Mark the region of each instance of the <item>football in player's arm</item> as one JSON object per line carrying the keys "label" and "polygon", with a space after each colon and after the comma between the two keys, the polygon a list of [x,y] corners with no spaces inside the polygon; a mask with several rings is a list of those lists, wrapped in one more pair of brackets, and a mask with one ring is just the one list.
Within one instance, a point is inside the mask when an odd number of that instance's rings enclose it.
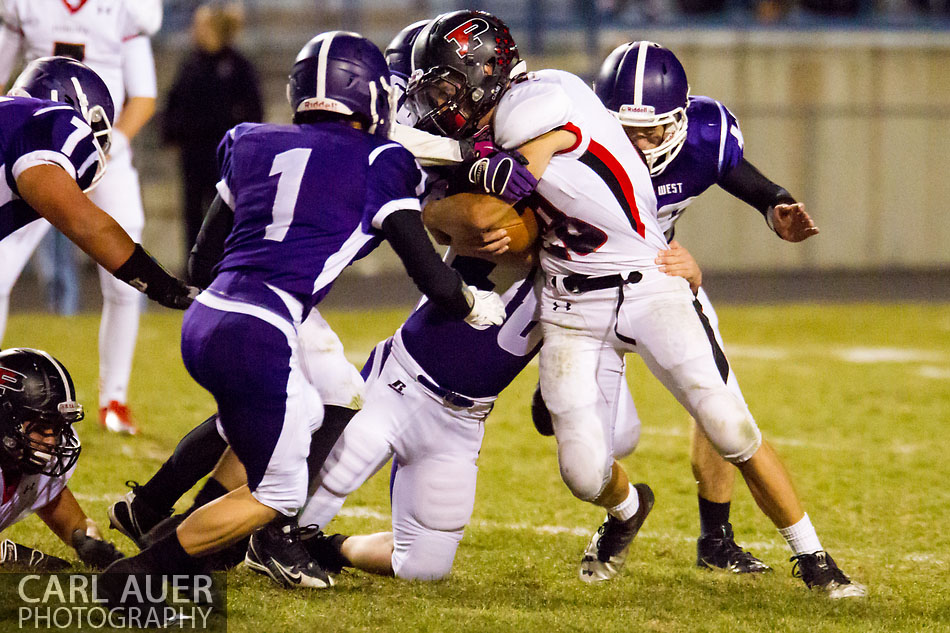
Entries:
{"label": "football in player's arm", "polygon": [[[111,543],[104,541],[95,522],[86,515],[68,487],[68,482],[75,469],[81,448],[72,426],[83,418],[83,407],[77,402],[71,377],[61,363],[45,352],[26,348],[13,348],[0,352],[0,483],[2,498],[0,505],[0,532],[31,513],[37,514],[62,541],[74,549],[82,562],[96,569],[102,569],[123,556]],[[71,567],[69,562],[5,538],[0,545],[0,569],[54,572]]]}

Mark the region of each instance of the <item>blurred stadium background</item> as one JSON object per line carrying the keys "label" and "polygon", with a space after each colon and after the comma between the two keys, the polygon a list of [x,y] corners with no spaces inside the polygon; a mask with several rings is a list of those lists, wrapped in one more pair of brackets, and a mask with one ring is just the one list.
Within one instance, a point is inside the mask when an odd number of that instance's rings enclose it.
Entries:
{"label": "blurred stadium background", "polygon": [[[591,79],[604,55],[619,43],[639,39],[655,40],[676,51],[688,72],[692,93],[708,95],[724,102],[738,116],[746,141],[746,157],[805,203],[822,231],[821,236],[796,246],[771,237],[760,216],[718,189],[711,190],[693,206],[676,234],[704,267],[707,288],[717,300],[740,301],[815,299],[950,300],[950,216],[942,209],[950,194],[950,68],[950,0],[483,0],[244,0],[245,29],[237,44],[261,71],[268,121],[290,121],[284,95],[285,76],[298,48],[315,33],[340,28],[361,31],[382,47],[405,25],[450,9],[477,8],[492,11],[508,22],[531,68],[559,67]],[[175,149],[161,147],[156,120],[136,139],[136,163],[140,171],[147,215],[145,246],[170,267],[182,270],[179,180]],[[364,295],[358,289],[388,287],[391,300],[411,302],[415,295],[390,250],[382,249],[340,279],[352,292],[331,292],[331,307],[340,307]],[[165,22],[154,42],[161,100],[189,46],[189,24],[198,0],[165,1]],[[15,310],[42,306],[31,275],[24,275],[14,295]],[[93,275],[84,275],[83,309],[95,309],[100,299]]]}

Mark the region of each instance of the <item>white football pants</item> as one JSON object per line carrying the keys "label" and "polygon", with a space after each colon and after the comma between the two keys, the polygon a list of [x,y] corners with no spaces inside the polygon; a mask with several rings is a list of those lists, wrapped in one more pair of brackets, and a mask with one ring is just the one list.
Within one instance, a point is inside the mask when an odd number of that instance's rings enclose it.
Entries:
{"label": "white football pants", "polygon": [[475,400],[474,407],[462,408],[450,405],[420,384],[417,377],[425,374],[396,341],[387,359],[382,363],[382,343],[377,348],[375,373],[367,382],[364,406],[349,423],[320,472],[316,489],[299,517],[300,525],[317,524],[324,528],[338,512],[347,497],[395,455],[398,464],[392,483],[393,571],[398,578],[433,580],[446,576],[451,570],[457,548],[473,510],[477,472],[476,463],[484,433],[484,421],[493,406],[494,398]]}
{"label": "white football pants", "polygon": [[623,356],[627,352],[639,353],[651,371],[698,422],[722,456],[738,464],[752,456],[761,444],[761,435],[742,398],[727,386],[728,370],[723,355],[717,365],[715,338],[697,311],[686,280],[648,269],[640,283],[577,294],[559,290],[547,282],[542,290],[542,324],[545,339],[540,354],[540,381],[543,396],[552,416],[562,477],[574,496],[587,501],[597,498],[609,480],[615,452],[614,442],[617,401],[625,386]]}

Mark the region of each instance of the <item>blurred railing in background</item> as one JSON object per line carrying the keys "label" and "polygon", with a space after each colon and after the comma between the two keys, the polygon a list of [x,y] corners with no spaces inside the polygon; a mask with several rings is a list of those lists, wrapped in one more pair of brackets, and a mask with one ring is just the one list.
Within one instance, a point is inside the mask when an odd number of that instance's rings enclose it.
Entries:
{"label": "blurred railing in background", "polygon": [[[462,6],[492,10],[510,24],[531,68],[558,67],[589,78],[609,51],[624,40],[651,39],[670,47],[683,60],[693,92],[718,98],[738,116],[746,141],[746,156],[766,174],[807,203],[823,234],[800,245],[786,244],[769,235],[761,216],[716,188],[700,198],[677,228],[677,235],[707,269],[724,271],[873,270],[889,268],[950,269],[950,215],[942,211],[950,193],[950,13],[950,0],[804,0],[607,0],[599,2],[548,0],[461,2],[454,0],[244,0],[247,26],[240,46],[263,73],[268,120],[289,121],[284,94],[286,75],[296,50],[314,33],[337,28],[359,30],[382,46],[407,23]],[[159,150],[154,124],[140,142],[138,155],[149,218],[145,242],[164,260],[174,265],[182,248],[170,236],[178,235],[178,177],[171,152]],[[197,1],[167,0],[165,25],[156,42],[160,89],[168,85],[187,44],[187,25]],[[394,261],[384,249],[358,269],[368,273],[390,269]]]}

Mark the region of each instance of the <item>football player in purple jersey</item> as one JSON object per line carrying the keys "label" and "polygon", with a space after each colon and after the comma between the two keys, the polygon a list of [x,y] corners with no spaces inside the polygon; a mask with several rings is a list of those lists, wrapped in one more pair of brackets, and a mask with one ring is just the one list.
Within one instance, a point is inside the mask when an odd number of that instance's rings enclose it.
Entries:
{"label": "football player in purple jersey", "polygon": [[[246,471],[247,483],[197,510],[173,531],[136,556],[109,567],[107,586],[120,587],[125,573],[196,573],[204,567],[202,558],[235,542],[276,518],[279,533],[297,530],[293,519],[306,499],[308,480],[306,464],[311,432],[321,426],[323,409],[319,393],[306,379],[300,366],[297,327],[327,292],[344,267],[388,240],[417,285],[445,316],[481,328],[503,323],[505,307],[496,293],[465,284],[459,274],[441,261],[422,227],[419,198],[425,179],[410,152],[387,139],[392,118],[388,70],[381,52],[370,41],[354,33],[332,32],[315,37],[301,50],[291,72],[288,93],[295,114],[294,125],[242,124],[230,131],[220,147],[222,180],[210,216],[226,215],[233,224],[213,280],[185,316],[181,349],[187,370],[216,398],[219,428]],[[279,581],[315,588],[328,587],[333,581],[311,560],[262,560],[249,551],[248,563]]]}
{"label": "football player in purple jersey", "polygon": [[0,184],[0,240],[17,240],[20,229],[36,221],[47,220],[112,274],[166,307],[184,309],[189,305],[197,291],[170,275],[108,215],[85,196],[104,174],[110,142],[113,105],[107,87],[100,77],[85,65],[66,57],[47,57],[35,60],[26,66],[5,97],[0,97],[0,157],[5,177]]}
{"label": "football player in purple jersey", "polygon": [[[393,559],[393,534],[348,539],[347,552],[357,546],[362,554],[355,562],[361,565],[365,559],[379,561],[385,572],[411,578],[436,578],[448,573],[474,498],[474,463],[481,440],[481,422],[498,393],[527,365],[537,351],[536,303],[533,290],[534,272],[525,277],[523,271],[504,295],[508,317],[504,325],[479,328],[449,317],[431,301],[424,301],[395,336],[382,343],[365,369],[375,379],[392,353],[385,373],[394,375],[383,386],[400,382],[405,386],[399,392],[379,387],[363,396],[367,410],[354,421],[344,448],[337,451],[327,464],[328,482],[303,516],[308,524],[316,516],[324,524],[335,514],[346,494],[365,479],[340,467],[371,457],[373,462],[395,454],[401,458],[393,480],[399,483],[393,506],[405,509],[393,523],[403,552],[413,551]],[[202,424],[180,443],[176,453],[148,483],[137,487],[109,510],[115,526],[137,540],[158,518],[156,499],[168,507],[202,475],[220,452],[214,452],[214,438],[201,427],[213,426],[213,421]],[[280,531],[268,527],[253,535],[247,554],[248,565],[289,587],[296,585],[284,576],[267,572],[294,557],[302,535],[308,548],[319,548],[327,542],[311,529]],[[423,531],[409,537],[405,529],[436,509],[422,501],[408,502],[424,496],[424,482],[428,476],[457,482],[456,492],[448,503],[457,524],[448,529]],[[458,141],[419,133],[408,140],[423,139],[410,148],[421,162],[447,164],[459,161]],[[387,48],[387,58],[394,84],[405,75],[413,38],[425,22],[408,26]],[[192,256],[192,279],[204,286],[219,250],[212,245],[222,239],[205,230]],[[486,260],[450,255],[451,264],[469,284],[485,288],[495,286],[489,277],[496,265]],[[516,178],[487,177],[491,182],[507,182],[497,193],[514,201],[530,192],[532,177],[512,161]],[[315,476],[337,434],[314,435],[309,462]],[[413,441],[389,444],[387,429],[396,422],[416,429]],[[229,462],[220,465],[208,481],[216,489],[235,487]],[[327,332],[327,328],[313,327],[300,334],[301,343]],[[311,380],[323,397],[336,391],[315,375]],[[462,167],[463,181],[483,192],[485,181],[467,181],[468,168]],[[198,506],[212,498],[207,483],[195,501]],[[147,535],[145,542],[155,539],[177,516]],[[234,555],[218,557],[214,564],[224,566],[236,563]],[[335,570],[340,564],[321,555],[320,560]],[[465,431],[447,437],[442,427]],[[463,363],[478,354],[484,363]],[[313,355],[306,350],[301,358],[309,363]],[[194,467],[197,462],[207,465],[201,474]]]}

